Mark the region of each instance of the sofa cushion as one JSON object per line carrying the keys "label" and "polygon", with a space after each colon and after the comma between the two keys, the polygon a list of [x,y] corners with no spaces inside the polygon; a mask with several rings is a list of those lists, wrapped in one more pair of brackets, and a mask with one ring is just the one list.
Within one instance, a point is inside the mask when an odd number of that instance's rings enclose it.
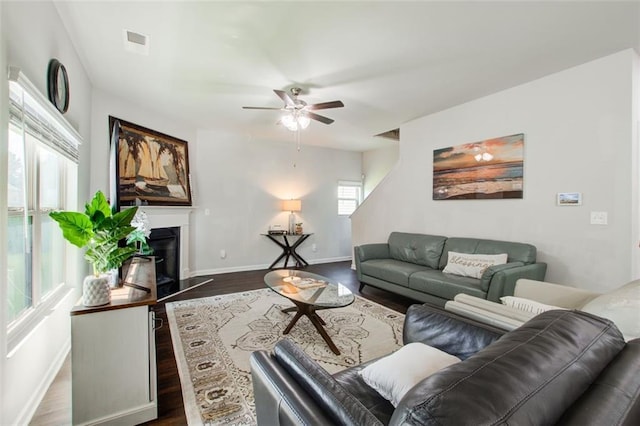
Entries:
{"label": "sofa cushion", "polygon": [[640,280],[635,280],[613,291],[598,296],[590,301],[581,308],[583,311],[612,320],[623,334],[626,340],[640,338]]}
{"label": "sofa cushion", "polygon": [[562,415],[589,387],[594,379],[617,355],[625,345],[622,336],[611,321],[578,311],[555,310],[542,313],[466,360],[451,366],[431,376],[418,384],[407,393],[395,411],[390,423],[394,425],[405,424],[437,425],[450,424],[556,424]]}
{"label": "sofa cushion", "polygon": [[502,265],[507,263],[507,255],[506,253],[495,255],[460,253],[449,251],[447,264],[443,270],[444,273],[449,273],[457,275],[470,277],[479,279],[482,278],[484,273],[489,267],[497,265]]}
{"label": "sofa cushion", "polygon": [[430,270],[429,268],[424,266],[392,259],[372,259],[361,263],[360,266],[362,274],[370,276],[406,287],[409,287],[409,277],[416,272],[421,271]]}
{"label": "sofa cushion", "polygon": [[530,244],[513,242],[491,240],[471,238],[465,238],[451,237],[446,240],[440,260],[439,269],[443,269],[447,263],[449,251],[476,254],[495,254],[508,253],[508,262],[513,262],[518,261],[527,264],[536,262],[536,247]]}
{"label": "sofa cushion", "polygon": [[[403,343],[421,342],[455,356],[463,360],[468,358],[495,341],[505,334],[505,331],[462,317],[426,304],[413,304],[407,310],[403,330]],[[459,336],[464,336],[463,340]]]}
{"label": "sofa cushion", "polygon": [[437,270],[447,237],[442,236],[408,233],[392,232],[389,237],[388,241],[390,254],[390,258],[402,261],[425,266]]}
{"label": "sofa cushion", "polygon": [[284,366],[289,373],[323,410],[327,416],[333,418],[336,423],[355,426],[366,424],[381,425],[381,422],[344,388],[326,371],[291,341],[285,339],[277,343],[274,349],[274,354],[280,364]]}
{"label": "sofa cushion", "polygon": [[640,402],[637,397],[640,393],[640,369],[640,339],[629,341],[619,354],[595,380],[589,388],[563,415],[558,424],[565,426],[600,425],[640,425]]}
{"label": "sofa cushion", "polygon": [[435,270],[418,271],[411,275],[409,279],[409,288],[426,293],[431,294],[444,299],[453,300],[457,294],[462,293],[486,299],[486,292],[482,290],[480,280],[475,278],[465,277],[450,274],[446,274],[441,271]]}
{"label": "sofa cushion", "polygon": [[343,386],[344,389],[347,389],[352,396],[359,401],[377,418],[384,424],[388,424],[395,408],[389,401],[384,398],[376,391],[366,384],[359,373],[365,367],[376,361],[375,359],[359,365],[345,369],[333,374],[334,379]]}
{"label": "sofa cushion", "polygon": [[371,387],[392,403],[394,407],[398,405],[403,396],[416,384],[430,375],[448,366],[461,361],[460,359],[438,349],[419,342],[414,342],[406,345],[391,354],[384,357],[369,365],[360,371],[363,380]]}

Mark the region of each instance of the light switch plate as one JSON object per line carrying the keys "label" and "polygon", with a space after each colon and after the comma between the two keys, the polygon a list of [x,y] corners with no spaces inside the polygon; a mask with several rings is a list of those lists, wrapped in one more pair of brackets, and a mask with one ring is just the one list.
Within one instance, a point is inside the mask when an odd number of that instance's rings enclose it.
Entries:
{"label": "light switch plate", "polygon": [[608,213],[606,212],[598,212],[592,211],[590,214],[590,224],[595,225],[607,225],[608,223]]}

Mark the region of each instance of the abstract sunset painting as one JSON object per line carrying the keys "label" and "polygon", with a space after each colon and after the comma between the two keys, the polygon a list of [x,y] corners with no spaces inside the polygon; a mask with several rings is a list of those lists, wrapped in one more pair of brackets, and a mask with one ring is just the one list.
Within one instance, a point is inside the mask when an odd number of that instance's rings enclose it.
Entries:
{"label": "abstract sunset painting", "polygon": [[516,134],[434,150],[433,165],[433,200],[458,199],[504,199],[523,198],[523,160],[524,134]]}

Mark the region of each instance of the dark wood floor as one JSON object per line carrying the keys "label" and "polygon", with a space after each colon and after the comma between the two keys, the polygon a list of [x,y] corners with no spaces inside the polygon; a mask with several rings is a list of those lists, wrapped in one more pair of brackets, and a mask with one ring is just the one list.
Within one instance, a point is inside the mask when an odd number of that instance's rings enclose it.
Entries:
{"label": "dark wood floor", "polygon": [[[165,309],[165,304],[173,301],[194,299],[249,290],[265,288],[263,277],[269,270],[259,270],[198,277],[181,282],[181,287],[190,289],[157,303],[154,308],[157,318],[162,318],[164,324],[156,333],[156,350],[158,386],[158,419],[145,424],[156,425],[185,425],[186,423],[180,382]],[[30,426],[42,426],[71,424],[71,395],[70,362],[68,358],[60,373],[48,391],[36,414],[30,423]],[[340,282],[350,288],[354,293],[405,314],[407,307],[416,302],[394,294],[368,286],[364,288],[363,293],[358,292],[359,285],[355,271],[350,269],[351,261],[325,264],[311,265],[304,270],[322,275]]]}
{"label": "dark wood floor", "polygon": [[[180,383],[165,310],[165,303],[180,300],[186,300],[256,289],[265,288],[263,277],[269,270],[254,271],[222,274],[190,279],[194,285],[213,277],[213,281],[174,296],[155,306],[156,316],[163,319],[165,325],[156,332],[156,352],[158,376],[158,419],[145,424],[156,425],[182,425],[186,424]],[[359,283],[356,277],[356,272],[350,269],[351,261],[313,265],[309,266],[304,270],[319,274],[338,281],[350,288],[354,293],[400,312],[405,313],[408,306],[416,301],[368,286],[364,288],[362,293],[358,292]]]}

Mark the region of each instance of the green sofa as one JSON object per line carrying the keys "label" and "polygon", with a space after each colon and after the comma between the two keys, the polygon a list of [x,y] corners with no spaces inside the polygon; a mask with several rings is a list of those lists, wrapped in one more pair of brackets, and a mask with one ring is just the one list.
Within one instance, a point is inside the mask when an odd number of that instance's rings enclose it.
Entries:
{"label": "green sofa", "polygon": [[[498,302],[500,297],[513,294],[516,281],[521,278],[543,281],[547,267],[545,263],[536,262],[536,247],[531,244],[483,239],[450,237],[412,233],[392,232],[387,243],[366,244],[354,247],[354,259],[361,292],[366,284],[420,301],[442,306],[460,293]],[[507,263],[488,267],[479,278],[451,274],[443,272],[449,259],[449,252],[489,255],[507,254]]]}

